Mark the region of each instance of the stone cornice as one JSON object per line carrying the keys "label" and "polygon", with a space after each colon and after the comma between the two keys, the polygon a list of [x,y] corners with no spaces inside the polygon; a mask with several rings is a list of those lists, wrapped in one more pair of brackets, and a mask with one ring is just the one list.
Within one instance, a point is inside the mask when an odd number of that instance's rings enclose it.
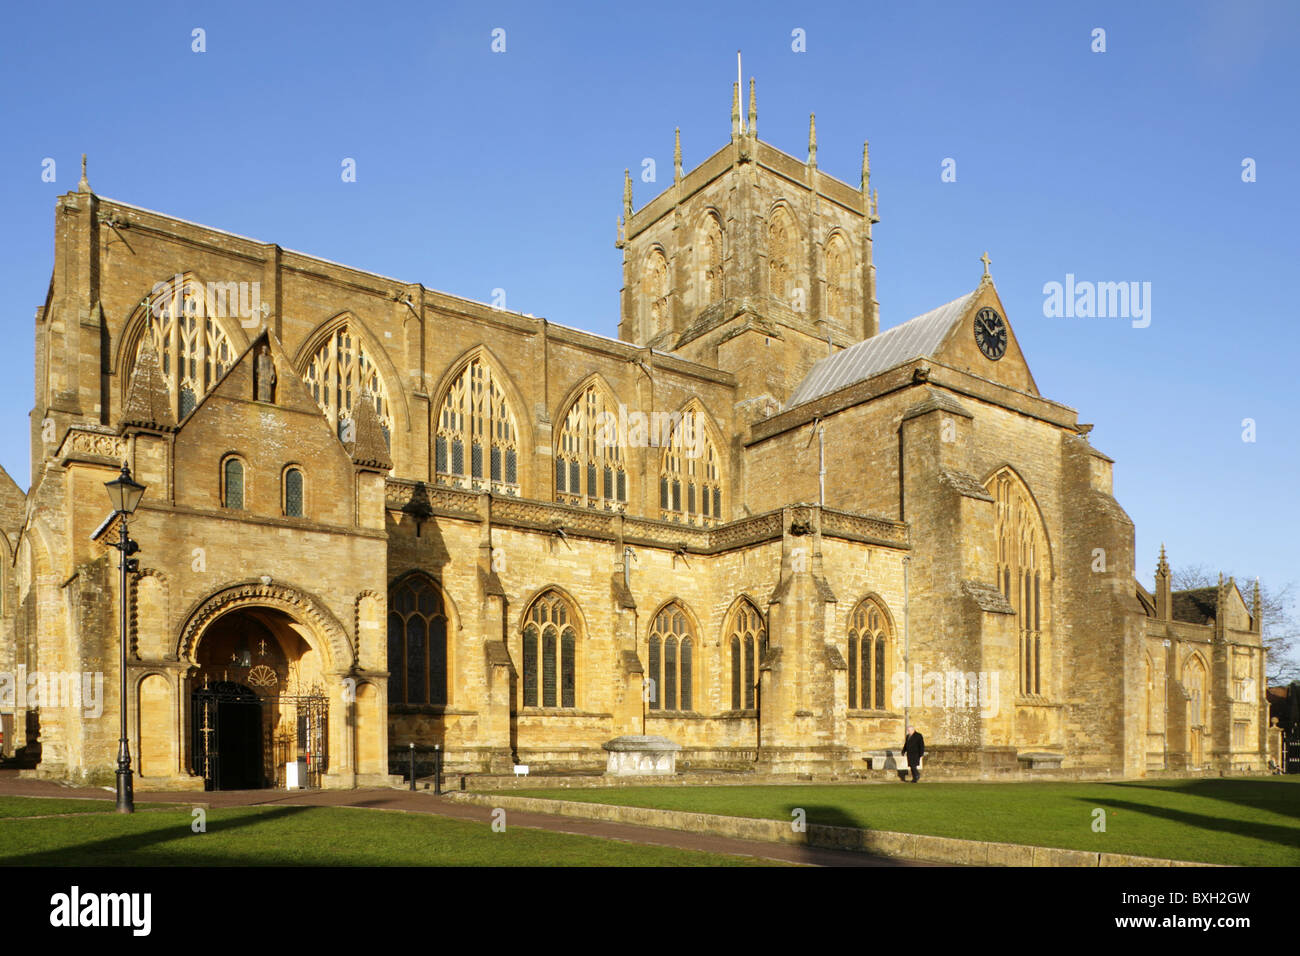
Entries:
{"label": "stone cornice", "polygon": [[629,240],[661,220],[680,204],[687,201],[739,165],[751,162],[786,181],[791,188],[805,194],[813,193],[820,199],[834,204],[865,218],[867,214],[866,202],[861,190],[818,169],[814,173],[811,185],[808,179],[808,166],[803,161],[760,139],[751,140],[746,134],[738,141],[728,142],[682,177],[680,182],[669,186],[632,214],[625,225],[625,239]]}
{"label": "stone cornice", "polygon": [[371,530],[351,525],[340,526],[320,523],[305,519],[290,518],[224,509],[205,509],[149,500],[147,495],[137,508],[136,517],[143,513],[170,514],[240,523],[244,525],[258,525],[299,530],[304,532],[331,535],[343,534],[353,538],[369,538],[379,540],[387,540],[385,531]]}
{"label": "stone cornice", "polygon": [[[491,495],[491,520],[493,525],[550,533],[562,528],[565,535],[705,555],[717,554],[762,543],[781,540],[785,530],[783,510],[775,510],[708,528],[592,510],[562,504]],[[484,518],[478,506],[482,493],[400,479],[387,480],[387,509],[392,512],[411,515],[419,520],[440,517],[478,522]],[[821,536],[898,549],[910,548],[907,524],[890,519],[827,508],[821,508]],[[817,505],[798,505],[805,509],[815,509]]]}

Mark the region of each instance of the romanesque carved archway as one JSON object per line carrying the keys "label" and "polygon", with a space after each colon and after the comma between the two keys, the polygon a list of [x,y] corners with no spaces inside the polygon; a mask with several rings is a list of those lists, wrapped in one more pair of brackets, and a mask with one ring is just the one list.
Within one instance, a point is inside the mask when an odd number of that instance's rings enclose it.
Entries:
{"label": "romanesque carved archway", "polygon": [[198,602],[187,615],[179,636],[174,659],[195,664],[195,653],[199,639],[209,624],[229,612],[244,608],[266,607],[281,611],[306,628],[308,642],[317,645],[326,658],[324,670],[335,673],[348,673],[355,663],[354,645],[341,623],[317,598],[302,590],[287,584],[254,580],[226,586]]}

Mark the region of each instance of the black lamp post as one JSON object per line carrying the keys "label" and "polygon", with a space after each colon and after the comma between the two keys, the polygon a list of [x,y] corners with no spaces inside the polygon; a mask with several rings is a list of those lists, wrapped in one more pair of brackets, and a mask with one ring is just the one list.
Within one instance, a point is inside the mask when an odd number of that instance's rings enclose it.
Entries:
{"label": "black lamp post", "polygon": [[121,519],[119,541],[115,546],[120,552],[121,609],[120,630],[120,735],[117,768],[116,810],[120,813],[134,812],[132,778],[127,728],[127,574],[138,570],[138,560],[130,557],[139,550],[139,545],[128,537],[128,518],[135,511],[147,487],[132,480],[128,465],[124,462],[119,477],[105,484],[116,515]]}

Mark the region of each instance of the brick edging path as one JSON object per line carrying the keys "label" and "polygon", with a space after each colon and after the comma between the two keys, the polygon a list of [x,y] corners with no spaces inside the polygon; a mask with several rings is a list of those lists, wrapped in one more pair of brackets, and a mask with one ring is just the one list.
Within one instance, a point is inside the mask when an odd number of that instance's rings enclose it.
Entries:
{"label": "brick edging path", "polygon": [[775,820],[517,796],[455,792],[443,795],[457,802],[489,807],[683,831],[739,839],[869,853],[878,856],[939,863],[984,866],[1159,867],[1200,867],[1214,864],[1127,855],[952,838],[808,823],[803,833],[795,830],[791,822]]}

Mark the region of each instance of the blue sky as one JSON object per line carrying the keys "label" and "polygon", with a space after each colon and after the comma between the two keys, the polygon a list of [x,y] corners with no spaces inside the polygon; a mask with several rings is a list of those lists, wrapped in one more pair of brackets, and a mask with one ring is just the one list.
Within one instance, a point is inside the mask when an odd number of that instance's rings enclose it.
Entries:
{"label": "blue sky", "polygon": [[[1116,459],[1115,494],[1137,524],[1138,575],[1149,583],[1161,540],[1175,562],[1297,581],[1297,376],[1300,348],[1293,286],[1300,257],[1300,139],[1296,119],[1300,6],[1284,3],[1087,4],[899,3],[590,4],[236,3],[8,4],[0,21],[0,196],[7,226],[0,235],[0,302],[9,346],[0,357],[0,463],[26,487],[32,382],[32,316],[50,281],[55,196],[76,186],[80,153],[90,153],[90,182],[100,194],[477,300],[505,288],[509,308],[615,336],[621,255],[613,246],[624,171],[654,157],[660,183],[635,183],[638,208],[671,176],[673,128],[679,125],[688,169],[727,141],[736,49],[758,82],[759,136],[802,158],[809,112],[816,111],[820,168],[856,185],[863,138],[869,138],[882,219],[874,238],[884,328],[971,290],[979,279],[983,250],[1042,393],[1078,409],[1098,447]],[[1127,318],[1045,318],[1043,286],[1070,273],[1080,280],[1151,282],[1151,326],[1135,329]],[[342,158],[357,160],[357,182],[341,182]],[[44,158],[57,160],[57,182],[41,182]],[[491,52],[492,29],[506,30],[506,53]],[[191,52],[193,29],[206,30],[206,53]],[[956,160],[956,182],[941,182],[943,159]],[[1256,160],[1257,182],[1242,182],[1244,158]],[[1106,52],[1092,52],[1094,28],[1105,29]],[[805,30],[806,52],[792,51],[793,30]],[[1242,441],[1245,418],[1255,420],[1256,441]]]}

